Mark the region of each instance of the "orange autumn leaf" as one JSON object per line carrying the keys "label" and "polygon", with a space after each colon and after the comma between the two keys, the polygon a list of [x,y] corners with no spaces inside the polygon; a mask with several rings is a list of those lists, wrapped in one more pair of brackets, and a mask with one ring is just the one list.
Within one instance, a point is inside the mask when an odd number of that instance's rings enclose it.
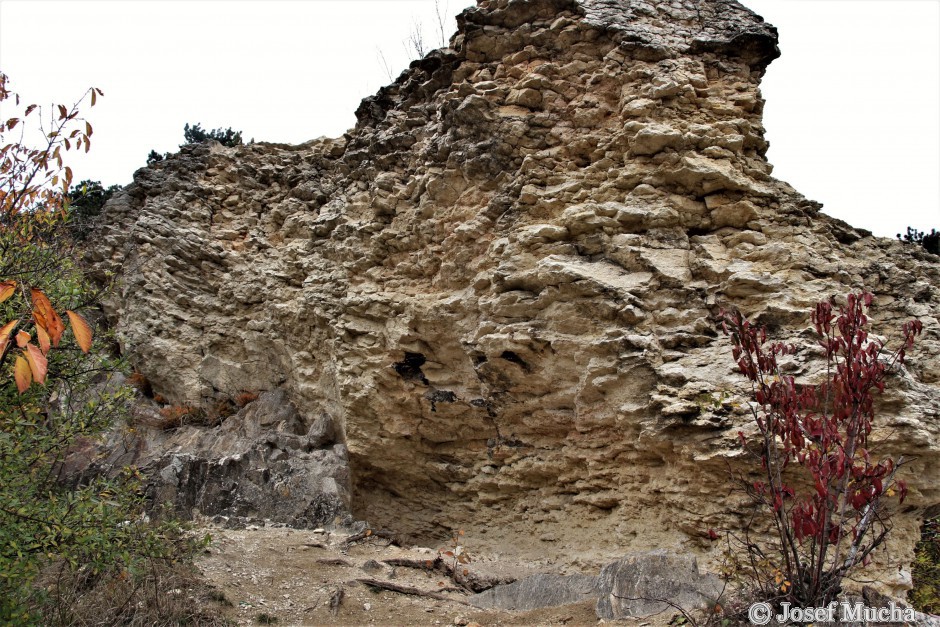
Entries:
{"label": "orange autumn leaf", "polygon": [[50,339],[48,335],[43,327],[36,325],[37,334],[37,338],[39,342],[41,351],[42,351],[43,355],[47,354],[51,346]]}
{"label": "orange autumn leaf", "polygon": [[79,314],[68,309],[66,313],[68,317],[77,342],[79,346],[84,353],[88,353],[91,347],[93,334],[90,326],[84,318]]}
{"label": "orange autumn leaf", "polygon": [[31,369],[28,362],[21,356],[17,356],[14,369],[14,375],[17,388],[21,394],[27,390],[31,383],[32,379]]}
{"label": "orange autumn leaf", "polygon": [[16,281],[5,281],[0,283],[0,304],[6,300],[15,293]]}
{"label": "orange autumn leaf", "polygon": [[64,324],[59,316],[54,310],[48,298],[41,290],[32,287],[31,292],[33,304],[33,316],[35,321],[38,326],[42,326],[47,333],[54,347],[57,347],[65,328]]}
{"label": "orange autumn leaf", "polygon": [[48,369],[48,364],[47,360],[38,347],[31,343],[26,346],[24,354],[31,370],[33,380],[40,384],[44,383]]}
{"label": "orange autumn leaf", "polygon": [[15,337],[16,341],[18,347],[22,348],[26,346],[31,339],[30,334],[22,330],[17,333]]}
{"label": "orange autumn leaf", "polygon": [[3,354],[9,341],[9,338],[13,330],[19,321],[17,319],[9,322],[0,329],[0,355]]}

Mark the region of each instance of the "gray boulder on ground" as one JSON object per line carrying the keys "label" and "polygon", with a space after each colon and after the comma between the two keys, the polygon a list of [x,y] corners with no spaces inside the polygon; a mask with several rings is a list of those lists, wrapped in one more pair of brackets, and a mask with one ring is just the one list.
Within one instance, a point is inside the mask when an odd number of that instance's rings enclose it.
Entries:
{"label": "gray boulder on ground", "polygon": [[537,574],[509,584],[493,587],[470,598],[470,603],[476,607],[490,609],[518,610],[525,611],[541,608],[560,606],[597,598],[597,576],[577,575]]}
{"label": "gray boulder on ground", "polygon": [[599,576],[543,574],[534,575],[509,584],[494,587],[470,598],[470,604],[481,608],[511,610],[528,610],[565,605],[597,598],[596,614],[601,619],[617,619],[631,617],[644,617],[679,608],[688,611],[707,609],[716,603],[724,588],[723,582],[713,574],[700,573],[694,556],[672,554],[663,549],[626,556],[605,566]]}
{"label": "gray boulder on ground", "polygon": [[680,607],[685,611],[708,608],[716,603],[724,587],[723,581],[711,574],[699,572],[696,560],[693,556],[671,554],[662,549],[625,557],[604,567],[598,579],[598,586],[600,593],[596,611],[599,618],[612,619],[649,616]]}

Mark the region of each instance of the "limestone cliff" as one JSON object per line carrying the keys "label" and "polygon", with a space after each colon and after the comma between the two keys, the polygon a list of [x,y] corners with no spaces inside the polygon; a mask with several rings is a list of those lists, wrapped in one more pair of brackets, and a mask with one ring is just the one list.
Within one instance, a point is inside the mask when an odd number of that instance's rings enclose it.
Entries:
{"label": "limestone cliff", "polygon": [[[555,555],[574,564],[596,563],[629,550],[665,547],[707,552],[704,529],[728,525],[740,497],[728,496],[727,467],[740,453],[734,436],[749,418],[731,402],[713,404],[710,399],[744,392],[726,339],[715,334],[712,317],[720,304],[737,306],[783,338],[807,338],[809,308],[820,299],[864,288],[876,293],[875,332],[892,335],[911,316],[923,320],[926,334],[880,404],[885,450],[919,457],[911,466],[912,507],[897,525],[890,560],[905,562],[924,507],[940,503],[940,322],[940,265],[926,253],[877,237],[819,213],[820,206],[769,175],[758,82],[777,52],[775,29],[734,0],[484,0],[461,15],[449,48],[430,53],[359,107],[357,127],[342,138],[315,140],[302,145],[187,146],[177,156],[137,172],[134,183],[108,203],[91,258],[100,276],[117,275],[119,290],[107,307],[123,348],[168,403],[206,403],[247,391],[284,390],[299,413],[297,433],[327,419],[349,454],[352,513],[414,537],[439,536],[458,526],[504,552]],[[806,354],[792,364],[796,375],[812,375],[819,361]],[[274,442],[263,454],[288,454]]]}

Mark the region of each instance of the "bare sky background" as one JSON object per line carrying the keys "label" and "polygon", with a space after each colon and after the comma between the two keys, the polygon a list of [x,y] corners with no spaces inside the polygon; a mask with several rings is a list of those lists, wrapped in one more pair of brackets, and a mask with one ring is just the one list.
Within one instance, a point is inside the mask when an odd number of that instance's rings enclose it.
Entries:
{"label": "bare sky background", "polygon": [[[339,136],[354,125],[357,103],[380,87],[404,69],[413,55],[404,44],[417,25],[429,50],[441,44],[433,0],[160,1],[2,0],[0,4],[0,69],[9,75],[14,89],[31,102],[71,102],[92,84],[104,90],[105,96],[88,115],[95,128],[93,151],[70,162],[78,179],[97,179],[106,184],[128,184],[152,148],[163,153],[177,150],[185,123],[200,122],[204,128],[233,127],[247,140],[298,143],[321,136]],[[780,30],[782,57],[771,64],[761,88],[766,99],[765,122],[775,174],[810,198],[824,203],[826,212],[879,235],[892,236],[909,225],[925,230],[940,226],[940,4],[935,0],[742,0]],[[453,17],[468,0],[439,0],[448,15],[444,29],[448,40],[456,27]]]}

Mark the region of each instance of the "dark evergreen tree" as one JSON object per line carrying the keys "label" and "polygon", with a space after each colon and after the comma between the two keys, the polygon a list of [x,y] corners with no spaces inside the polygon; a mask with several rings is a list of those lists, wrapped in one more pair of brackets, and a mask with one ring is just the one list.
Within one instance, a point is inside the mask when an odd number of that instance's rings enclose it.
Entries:
{"label": "dark evergreen tree", "polygon": [[104,205],[116,191],[122,188],[118,185],[113,185],[107,188],[103,187],[100,181],[84,180],[72,186],[67,195],[70,211],[69,227],[72,234],[79,239],[84,239],[90,231],[94,220],[100,213]]}
{"label": "dark evergreen tree", "polygon": [[935,229],[931,229],[929,235],[912,227],[907,227],[907,231],[904,235],[896,234],[899,240],[920,245],[928,252],[936,255],[940,255],[940,233]]}
{"label": "dark evergreen tree", "polygon": [[184,133],[185,145],[189,144],[202,142],[210,140],[215,140],[225,146],[232,147],[243,144],[242,140],[241,131],[234,131],[230,128],[224,129],[206,130],[201,128],[201,124],[197,123],[191,126],[187,123],[184,127]]}

